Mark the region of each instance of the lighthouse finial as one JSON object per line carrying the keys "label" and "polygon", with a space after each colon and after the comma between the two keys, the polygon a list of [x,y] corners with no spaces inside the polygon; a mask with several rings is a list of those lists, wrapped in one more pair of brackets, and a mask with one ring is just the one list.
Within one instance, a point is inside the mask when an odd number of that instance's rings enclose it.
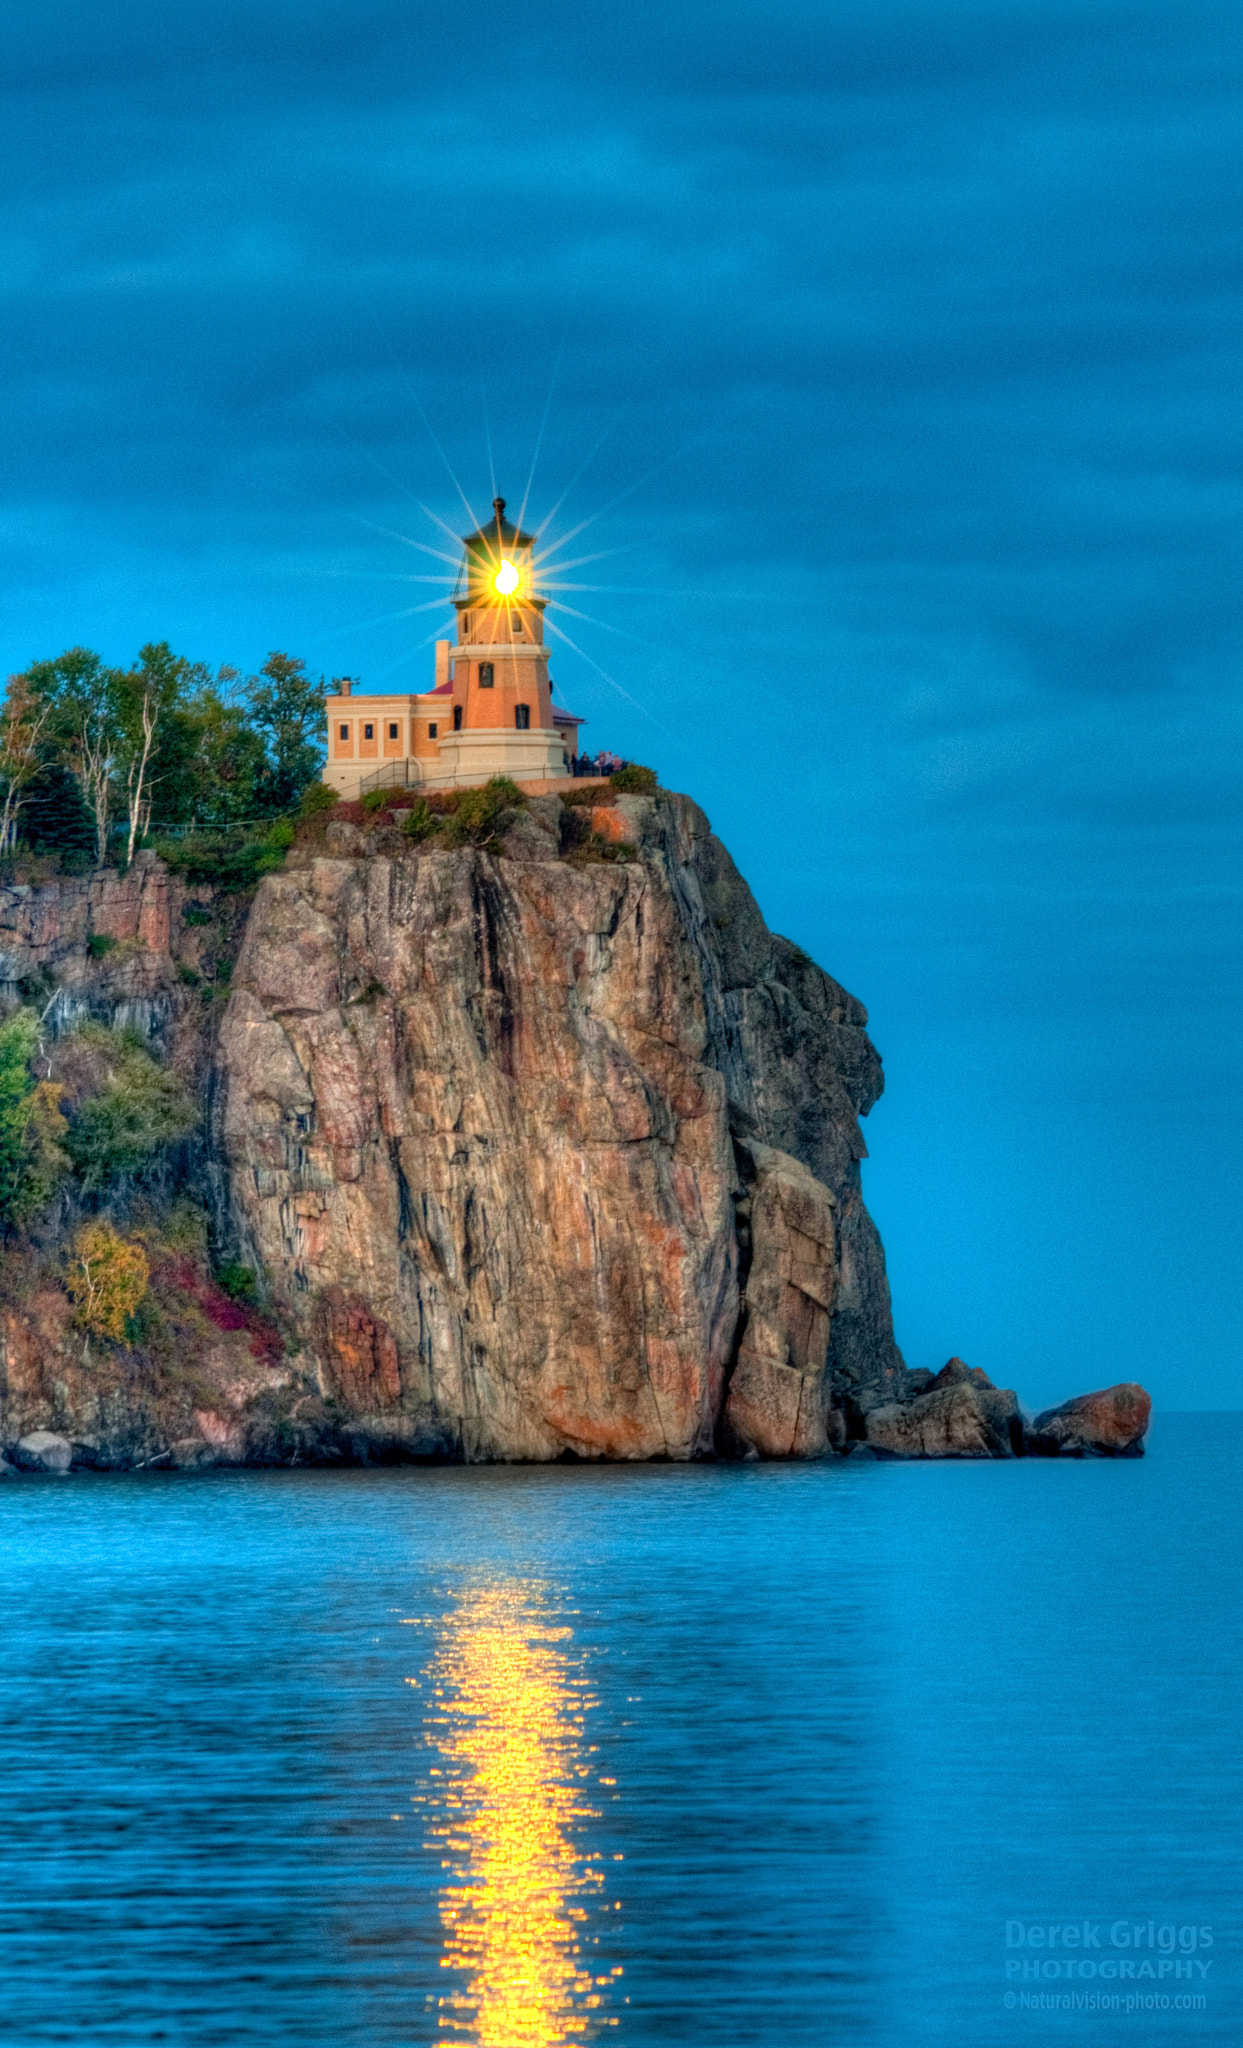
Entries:
{"label": "lighthouse finial", "polygon": [[499,525],[503,518],[506,502],[504,498],[499,496],[493,499],[493,508]]}

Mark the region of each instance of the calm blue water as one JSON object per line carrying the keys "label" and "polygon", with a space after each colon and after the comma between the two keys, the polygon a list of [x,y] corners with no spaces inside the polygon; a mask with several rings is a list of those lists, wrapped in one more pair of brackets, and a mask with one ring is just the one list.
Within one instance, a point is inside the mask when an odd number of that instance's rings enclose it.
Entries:
{"label": "calm blue water", "polygon": [[[0,1492],[5,1677],[0,1745],[0,2024],[13,2044],[426,2043],[946,2044],[961,2048],[1028,2041],[1241,2042],[1239,1920],[1242,1417],[1164,1419],[1145,1462],[269,1473],[6,1482]],[[1007,1980],[1007,1962],[1039,1968],[1067,1951],[1006,1948],[1006,1924],[1075,1926],[1087,1919],[1105,1960],[1153,1963],[1152,1979]],[[1039,2011],[1004,1996],[1108,1992],[1149,1999],[1202,1994],[1204,2009]],[[1161,1927],[1196,1928],[1195,1981],[1159,1974]]]}

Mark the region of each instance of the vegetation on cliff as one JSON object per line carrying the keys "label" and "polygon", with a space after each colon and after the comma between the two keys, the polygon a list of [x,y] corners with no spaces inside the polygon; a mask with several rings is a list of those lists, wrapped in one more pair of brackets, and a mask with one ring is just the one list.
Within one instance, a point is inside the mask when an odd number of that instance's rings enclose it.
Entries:
{"label": "vegetation on cliff", "polygon": [[132,1464],[170,1458],[170,1441],[204,1442],[194,1416],[221,1403],[221,1382],[244,1390],[274,1457],[296,1455],[304,1436],[287,1415],[297,1398],[283,1376],[286,1337],[259,1297],[255,1272],[214,1240],[205,1120],[212,1043],[245,915],[244,897],[177,881],[162,865],[140,861],[125,879],[111,873],[0,892],[1,977],[30,990],[36,1000],[0,1022],[0,1191],[4,1240],[0,1264],[0,1412],[15,1439],[28,1402],[52,1430],[69,1428],[78,1462]]}
{"label": "vegetation on cliff", "polygon": [[57,854],[70,867],[119,855],[129,860],[153,826],[236,828],[239,822],[273,818],[292,809],[321,763],[324,681],[308,676],[304,661],[280,652],[271,653],[258,675],[246,677],[228,666],[213,670],[173,653],[167,642],[145,644],[131,668],[111,668],[93,651],[77,647],[10,678],[0,718],[0,857],[24,845],[32,851]]}
{"label": "vegetation on cliff", "polygon": [[154,1059],[142,1038],[132,1031],[114,1031],[89,1022],[53,1048],[47,1064],[62,1077],[62,1104],[69,1110],[64,1146],[83,1192],[94,1196],[113,1184],[146,1173],[168,1148],[189,1135],[199,1121],[197,1108],[180,1079]]}
{"label": "vegetation on cliff", "polygon": [[0,1229],[6,1232],[29,1221],[47,1202],[70,1162],[61,1145],[68,1128],[60,1109],[60,1086],[37,1078],[31,1066],[38,1038],[38,1020],[31,1011],[20,1011],[0,1025]]}

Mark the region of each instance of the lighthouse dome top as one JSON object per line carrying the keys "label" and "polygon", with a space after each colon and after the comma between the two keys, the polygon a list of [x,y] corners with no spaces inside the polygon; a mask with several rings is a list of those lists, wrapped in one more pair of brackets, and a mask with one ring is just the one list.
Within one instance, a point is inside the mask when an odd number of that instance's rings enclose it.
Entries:
{"label": "lighthouse dome top", "polygon": [[464,537],[464,544],[468,551],[474,552],[486,549],[493,553],[514,548],[530,548],[535,545],[536,536],[523,531],[505,517],[506,500],[498,496],[493,502],[494,518],[469,535]]}

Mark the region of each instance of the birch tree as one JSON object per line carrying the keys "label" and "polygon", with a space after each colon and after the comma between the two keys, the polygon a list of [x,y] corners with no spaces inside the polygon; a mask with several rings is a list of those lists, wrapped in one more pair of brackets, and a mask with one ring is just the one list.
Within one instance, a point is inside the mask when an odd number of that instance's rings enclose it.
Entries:
{"label": "birch tree", "polygon": [[118,675],[90,650],[75,647],[55,660],[33,663],[25,677],[35,697],[48,708],[48,731],[51,749],[73,774],[94,826],[97,864],[105,865],[112,819],[119,740],[116,695]]}
{"label": "birch tree", "polygon": [[150,821],[152,777],[152,753],[159,722],[160,706],[154,685],[147,679],[140,693],[138,705],[138,728],[126,749],[126,798],[128,809],[127,865],[132,863],[137,836],[146,831]]}
{"label": "birch tree", "polygon": [[41,765],[40,740],[50,715],[50,706],[37,698],[26,675],[10,676],[3,710],[0,714],[0,784],[3,788],[3,801],[0,807],[0,854],[12,853],[16,848],[21,808],[26,788]]}

